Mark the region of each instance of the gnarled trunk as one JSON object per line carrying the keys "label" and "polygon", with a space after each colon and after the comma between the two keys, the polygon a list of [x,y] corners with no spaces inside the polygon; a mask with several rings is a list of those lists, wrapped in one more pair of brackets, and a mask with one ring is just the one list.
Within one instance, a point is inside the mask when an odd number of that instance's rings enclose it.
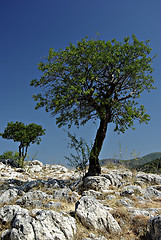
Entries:
{"label": "gnarled trunk", "polygon": [[28,146],[30,145],[27,145],[26,148],[25,147],[22,143],[21,143],[19,147],[19,154],[18,163],[19,167],[23,167],[24,165],[24,160],[27,155]]}
{"label": "gnarled trunk", "polygon": [[94,143],[94,144],[91,151],[89,161],[89,168],[87,173],[85,177],[89,176],[93,176],[101,174],[101,169],[98,157],[102,148],[103,142],[106,136],[107,128],[108,124],[110,120],[110,116],[109,114],[103,118],[100,119],[100,125],[97,131],[96,137]]}

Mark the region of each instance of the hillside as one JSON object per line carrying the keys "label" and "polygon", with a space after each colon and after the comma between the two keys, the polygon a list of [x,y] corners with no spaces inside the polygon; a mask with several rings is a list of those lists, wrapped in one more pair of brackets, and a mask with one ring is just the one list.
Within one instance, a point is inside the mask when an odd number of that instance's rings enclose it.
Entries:
{"label": "hillside", "polygon": [[137,167],[136,169],[139,171],[147,172],[148,173],[152,173],[161,174],[161,158],[154,160],[142,165]]}
{"label": "hillside", "polygon": [[153,152],[155,153],[151,153],[146,155],[142,157],[137,157],[137,159],[124,160],[112,159],[113,158],[108,159],[104,159],[100,161],[101,163],[101,165],[105,165],[111,163],[124,165],[130,168],[134,168],[138,166],[143,165],[147,163],[157,159],[160,158],[161,158],[161,152]]}

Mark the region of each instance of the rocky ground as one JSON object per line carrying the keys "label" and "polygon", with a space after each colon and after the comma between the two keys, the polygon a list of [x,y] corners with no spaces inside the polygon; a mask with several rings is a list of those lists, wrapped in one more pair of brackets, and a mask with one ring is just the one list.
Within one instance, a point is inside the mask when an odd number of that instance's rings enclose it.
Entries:
{"label": "rocky ground", "polygon": [[1,240],[111,240],[146,239],[157,240],[161,239],[161,175],[152,174],[148,174],[141,172],[131,171],[122,167],[117,167],[109,168],[109,166],[102,168],[102,174],[99,176],[86,178],[83,184],[81,173],[74,170],[70,170],[63,166],[57,165],[44,165],[40,162],[36,160],[26,164],[25,169],[16,168],[0,163],[0,230]]}

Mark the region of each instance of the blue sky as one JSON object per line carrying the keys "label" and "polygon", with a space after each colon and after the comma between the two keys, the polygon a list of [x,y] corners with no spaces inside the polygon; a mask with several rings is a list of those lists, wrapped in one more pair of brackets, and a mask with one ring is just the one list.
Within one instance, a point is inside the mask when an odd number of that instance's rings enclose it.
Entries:
{"label": "blue sky", "polygon": [[[8,122],[13,121],[20,121],[26,124],[33,122],[42,125],[46,130],[46,135],[42,137],[42,141],[40,145],[32,145],[29,149],[29,155],[31,159],[37,153],[37,158],[44,163],[48,163],[53,164],[57,163],[64,164],[64,155],[70,156],[70,151],[67,147],[68,140],[64,131],[56,126],[55,119],[43,109],[35,110],[35,103],[32,96],[36,91],[35,87],[30,87],[30,82],[32,79],[39,78],[40,74],[37,69],[37,64],[41,61],[41,57],[47,56],[49,48],[53,47],[56,50],[65,48],[69,42],[76,44],[76,42],[86,36],[93,39],[98,31],[101,39],[110,40],[114,38],[119,41],[122,41],[123,37],[135,34],[140,41],[150,39],[150,44],[152,48],[152,55],[157,54],[153,66],[155,70],[153,74],[157,90],[154,90],[150,93],[144,93],[139,101],[144,104],[149,114],[151,115],[151,120],[148,125],[135,123],[136,131],[128,130],[123,134],[119,135],[113,131],[113,124],[109,125],[107,136],[101,153],[100,158],[107,158],[112,157],[119,152],[119,145],[121,145],[123,154],[127,151],[127,156],[130,157],[130,153],[134,151],[142,156],[152,152],[161,152],[161,64],[161,30],[160,26],[161,20],[161,1],[157,0],[153,1],[149,0],[121,0],[80,0],[45,0],[0,0],[0,90],[0,120],[0,131],[2,133]],[[94,139],[98,125],[97,126],[89,122],[87,125],[78,129],[73,127],[72,132],[85,139],[89,143]],[[0,138],[0,154],[9,150],[14,151],[18,150],[18,143]]]}

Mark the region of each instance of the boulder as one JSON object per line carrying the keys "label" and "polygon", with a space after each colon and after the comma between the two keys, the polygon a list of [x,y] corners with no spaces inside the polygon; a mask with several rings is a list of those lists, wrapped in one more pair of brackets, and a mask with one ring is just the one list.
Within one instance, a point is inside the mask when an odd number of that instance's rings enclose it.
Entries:
{"label": "boulder", "polygon": [[87,196],[83,196],[76,204],[76,206],[75,210],[76,214],[84,226],[88,228],[92,229],[92,228],[101,230],[102,231],[107,231],[111,233],[119,233],[121,230],[120,226],[110,213],[108,212],[107,207],[100,203],[95,198]]}
{"label": "boulder", "polygon": [[142,216],[140,215],[145,216],[152,217],[159,213],[159,209],[150,208],[148,209],[149,208],[143,209],[136,208],[130,207],[128,207],[128,211],[131,215],[133,217],[138,216]]}
{"label": "boulder", "polygon": [[134,191],[135,194],[143,194],[144,192],[141,186],[135,185],[128,185],[124,187],[123,186],[122,191],[125,190],[123,191],[129,190],[129,189]]}
{"label": "boulder", "polygon": [[120,193],[120,196],[128,196],[126,197],[133,195],[134,194],[134,190],[132,189],[128,189]]}
{"label": "boulder", "polygon": [[16,204],[22,205],[26,207],[30,207],[28,206],[34,207],[38,207],[38,208],[42,206],[42,202],[52,199],[53,199],[53,196],[45,193],[39,190],[35,191],[33,191],[25,193],[21,198],[16,201]]}
{"label": "boulder", "polygon": [[45,184],[49,189],[51,187],[55,189],[64,188],[66,186],[65,181],[51,178],[52,179],[48,179],[48,182],[47,180]]}
{"label": "boulder", "polygon": [[61,202],[58,202],[50,201],[44,204],[44,206],[45,208],[52,209],[54,208],[55,209],[63,207],[62,206]]}
{"label": "boulder", "polygon": [[126,198],[121,199],[117,201],[116,200],[116,205],[121,206],[121,205],[125,207],[130,207],[128,206],[134,205],[134,202],[128,198],[124,197]]}
{"label": "boulder", "polygon": [[48,188],[52,188],[57,189],[65,187],[65,181],[60,180],[56,179],[48,179],[47,181],[43,180],[39,180],[41,179],[37,180],[30,181],[26,183],[22,186],[21,185],[21,190],[27,192],[31,190],[36,187],[39,188],[41,186],[46,187],[48,190]]}
{"label": "boulder", "polygon": [[5,203],[10,203],[17,198],[18,194],[18,190],[16,189],[9,189],[5,191],[0,191],[0,204]]}
{"label": "boulder", "polygon": [[28,210],[20,207],[21,206],[15,205],[5,205],[4,207],[0,208],[0,221],[4,223],[10,223],[14,217],[15,215],[20,213],[21,215],[29,213],[28,212]]}
{"label": "boulder", "polygon": [[22,186],[21,187],[20,189],[25,192],[27,192],[35,187],[39,187],[42,183],[43,185],[43,181],[39,180],[33,180],[35,181],[30,181],[26,183]]}
{"label": "boulder", "polygon": [[69,202],[76,202],[77,200],[78,194],[76,192],[72,192],[70,188],[62,188],[64,189],[54,190],[53,193],[53,198],[59,200],[65,200]]}
{"label": "boulder", "polygon": [[37,239],[44,240],[42,239],[51,240],[55,239],[60,240],[73,240],[74,236],[76,233],[76,224],[74,218],[65,213],[57,212],[49,210],[40,210],[36,209],[32,210],[30,217],[29,211],[18,206],[9,206],[9,205],[0,209],[0,221],[4,223],[6,222],[10,223],[11,227],[10,229],[4,231],[1,236],[1,240],[15,240],[13,239],[20,240],[39,240]]}
{"label": "boulder", "polygon": [[149,187],[147,187],[144,192],[144,197],[146,198],[150,197],[161,198],[161,191],[156,189],[155,187],[151,186]]}
{"label": "boulder", "polygon": [[161,177],[160,175],[147,173],[142,172],[138,172],[136,175],[136,181],[138,180],[144,182],[144,183],[155,184],[161,184]]}
{"label": "boulder", "polygon": [[61,212],[57,212],[49,210],[36,210],[36,209],[32,211],[32,215],[33,214],[35,219],[34,228],[36,239],[46,239],[51,240],[55,239],[60,240],[71,240],[73,239],[75,234],[76,234],[76,223],[74,218],[69,216],[68,214]]}
{"label": "boulder", "polygon": [[82,194],[82,196],[91,196],[97,199],[103,199],[103,194],[101,192],[93,190],[87,190],[89,191],[84,191]]}
{"label": "boulder", "polygon": [[119,187],[122,185],[122,177],[114,173],[109,173],[111,174],[104,174],[103,176],[108,179],[110,180],[111,184],[111,185]]}
{"label": "boulder", "polygon": [[86,190],[92,189],[92,190],[104,192],[109,189],[110,184],[111,186],[111,181],[105,177],[101,176],[88,176],[90,177],[86,177],[84,180],[84,186]]}
{"label": "boulder", "polygon": [[31,161],[27,164],[30,166],[35,166],[33,165],[43,167],[44,166],[43,163],[38,160],[34,160],[32,161]]}
{"label": "boulder", "polygon": [[19,165],[15,160],[11,159],[1,159],[0,162],[4,163],[2,164],[8,165],[12,167],[19,167]]}

